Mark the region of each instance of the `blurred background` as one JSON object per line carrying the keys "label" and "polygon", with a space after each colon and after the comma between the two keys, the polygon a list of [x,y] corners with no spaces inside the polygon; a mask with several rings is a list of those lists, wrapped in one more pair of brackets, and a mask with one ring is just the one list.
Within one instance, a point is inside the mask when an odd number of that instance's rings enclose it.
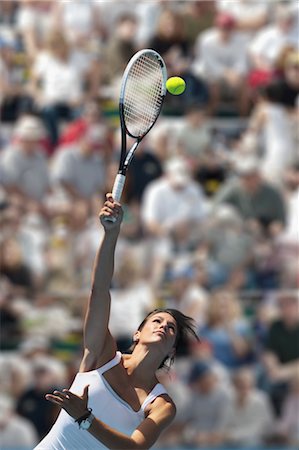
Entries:
{"label": "blurred background", "polygon": [[118,98],[122,73],[130,57],[140,48],[153,48],[165,58],[169,76],[183,76],[188,87],[182,96],[167,95],[161,117],[139,148],[131,165],[123,197],[124,221],[117,249],[115,274],[111,288],[112,304],[110,328],[123,352],[130,346],[132,335],[147,312],[158,306],[174,307],[195,318],[202,343],[184,342],[173,366],[159,375],[179,409],[173,425],[161,436],[155,447],[172,449],[251,448],[299,448],[299,165],[298,136],[299,42],[299,1],[251,0],[180,1],[84,0],[62,1],[2,0],[0,4],[0,222],[0,295],[1,343],[0,366],[0,449],[30,450],[48,431],[59,412],[43,396],[55,388],[70,386],[82,354],[82,323],[90,286],[92,263],[103,232],[97,216],[106,192],[110,192],[118,166],[120,135],[118,113]]}

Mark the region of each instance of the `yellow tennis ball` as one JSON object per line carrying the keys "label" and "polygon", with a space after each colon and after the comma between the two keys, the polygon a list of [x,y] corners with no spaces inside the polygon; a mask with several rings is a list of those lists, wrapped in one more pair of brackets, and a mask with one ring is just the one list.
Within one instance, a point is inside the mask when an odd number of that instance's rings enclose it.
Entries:
{"label": "yellow tennis ball", "polygon": [[166,87],[169,92],[174,95],[179,95],[183,93],[185,91],[186,85],[185,81],[182,78],[178,77],[170,77],[166,82]]}

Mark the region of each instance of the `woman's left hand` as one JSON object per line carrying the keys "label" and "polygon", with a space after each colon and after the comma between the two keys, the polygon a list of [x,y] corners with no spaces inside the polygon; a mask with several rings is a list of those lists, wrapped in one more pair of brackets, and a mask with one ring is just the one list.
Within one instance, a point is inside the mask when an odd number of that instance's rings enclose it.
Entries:
{"label": "woman's left hand", "polygon": [[51,402],[56,404],[62,408],[72,417],[76,420],[81,417],[87,412],[88,408],[87,403],[88,405],[88,393],[89,385],[84,387],[82,396],[79,396],[73,393],[66,389],[64,389],[61,391],[56,390],[51,394],[46,394],[45,398]]}

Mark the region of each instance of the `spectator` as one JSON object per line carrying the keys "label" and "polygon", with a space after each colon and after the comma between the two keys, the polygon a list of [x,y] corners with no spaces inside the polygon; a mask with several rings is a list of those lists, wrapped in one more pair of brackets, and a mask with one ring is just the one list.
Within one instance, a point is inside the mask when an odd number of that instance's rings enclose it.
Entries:
{"label": "spectator", "polygon": [[99,146],[99,150],[102,154],[105,160],[109,160],[111,154],[113,142],[112,141],[112,131],[110,126],[104,117],[97,98],[96,97],[85,103],[81,114],[78,118],[65,126],[61,133],[59,144],[60,147],[74,144],[89,127],[97,126],[99,132],[101,128],[101,135],[98,136],[99,140],[98,144]]}
{"label": "spectator", "polygon": [[220,385],[216,376],[213,372],[209,364],[200,361],[195,363],[191,368],[188,381],[191,389],[189,401],[183,416],[184,424],[181,435],[185,445],[193,446],[197,448],[202,446],[205,447],[215,446],[219,443],[225,421],[226,411],[227,406],[230,397],[230,393]]}
{"label": "spectator", "polygon": [[198,231],[196,225],[199,225],[205,215],[204,206],[204,199],[201,189],[197,183],[192,180],[186,161],[180,157],[175,157],[168,160],[165,164],[164,170],[165,175],[149,184],[145,190],[141,206],[141,217],[144,229],[149,238],[149,257],[152,262],[152,266],[151,270],[154,284],[163,278],[166,262],[171,258],[172,244],[177,241],[176,245],[183,244],[185,249],[192,244],[195,235]]}
{"label": "spectator", "polygon": [[219,384],[225,388],[227,392],[231,392],[231,374],[229,369],[223,365],[220,361],[216,359],[213,353],[213,348],[210,342],[202,339],[201,338],[200,342],[194,343],[190,343],[190,360],[195,361],[201,362],[208,365],[217,378]]}
{"label": "spectator", "polygon": [[247,368],[243,368],[236,371],[233,376],[233,384],[234,388],[232,400],[228,403],[226,413],[226,422],[224,434],[224,442],[226,446],[233,447],[237,447],[263,445],[266,437],[272,430],[273,413],[268,399],[265,393],[256,389],[253,371]]}
{"label": "spectator", "polygon": [[266,182],[260,172],[258,160],[252,157],[247,157],[237,163],[237,171],[239,176],[235,179],[229,179],[223,186],[217,194],[215,198],[215,206],[224,203],[232,205],[240,214],[245,219],[260,227],[267,233],[274,235],[281,231],[285,224],[286,219],[285,204],[281,193],[277,188]]}
{"label": "spectator", "polygon": [[241,305],[235,295],[231,292],[223,292],[219,290],[212,295],[209,302],[207,316],[207,323],[200,329],[200,335],[203,339],[208,341],[212,346],[214,356],[218,360],[226,367],[230,369],[235,369],[249,363],[252,358],[252,341],[250,328],[246,318],[242,316]]}
{"label": "spectator", "polygon": [[189,48],[193,48],[197,37],[206,30],[212,27],[213,25],[215,14],[215,0],[195,0],[193,1],[183,2],[182,7],[182,15],[186,37],[188,42]]}
{"label": "spectator", "polygon": [[195,179],[199,182],[203,189],[207,197],[212,198],[215,196],[225,181],[227,177],[227,168],[222,159],[214,149],[210,149],[201,156],[195,175]]}
{"label": "spectator", "polygon": [[267,25],[259,31],[249,46],[249,52],[252,66],[255,71],[270,72],[273,70],[275,62],[281,51],[285,46],[291,45],[298,49],[298,21],[296,18],[297,11],[292,5],[285,2],[281,2],[276,5],[275,16],[275,22]]}
{"label": "spectator", "polygon": [[33,109],[33,100],[24,86],[25,78],[26,63],[17,63],[20,58],[17,49],[16,39],[12,36],[1,36],[0,32],[0,114],[2,122],[12,124],[17,120],[22,113],[29,112]]}
{"label": "spectator", "polygon": [[109,36],[105,50],[105,59],[106,63],[105,74],[105,80],[107,84],[113,84],[122,77],[124,69],[129,61],[136,51],[135,41],[134,40],[138,26],[137,18],[134,14],[124,13],[117,18],[114,27],[115,32]]}
{"label": "spectator", "polygon": [[281,413],[282,404],[286,396],[289,383],[298,372],[299,366],[299,323],[298,292],[280,292],[278,297],[279,315],[278,319],[274,320],[270,326],[265,351],[263,357],[264,367],[266,371],[267,382],[269,391],[274,408],[277,415]]}
{"label": "spectator", "polygon": [[33,384],[19,397],[17,404],[17,410],[18,414],[31,421],[35,427],[39,439],[43,438],[50,428],[58,412],[58,408],[54,405],[48,403],[45,399],[45,394],[50,391],[56,388],[60,388],[55,384],[56,374],[47,359],[41,359],[36,361],[33,367]]}
{"label": "spectator", "polygon": [[181,257],[177,256],[176,261],[172,263],[169,269],[167,288],[167,293],[163,296],[165,297],[164,301],[165,307],[175,308],[186,314],[190,314],[198,324],[202,322],[206,316],[206,312],[208,303],[207,291],[195,283],[193,268],[190,261],[188,261],[188,257]]}
{"label": "spectator", "polygon": [[16,413],[13,399],[7,395],[2,393],[0,396],[0,440],[2,449],[30,448],[34,447],[38,441],[38,437],[36,432],[30,421],[22,417]]}
{"label": "spectator", "polygon": [[272,6],[266,2],[260,1],[254,3],[250,0],[239,0],[236,2],[228,2],[225,0],[217,0],[217,10],[220,12],[224,12],[232,15],[236,22],[237,28],[245,35],[249,42],[261,28],[266,25],[270,15]]}
{"label": "spectator", "polygon": [[163,168],[160,160],[152,149],[149,141],[146,140],[141,142],[135,155],[131,163],[127,179],[125,192],[126,198],[128,202],[136,202],[140,204],[145,190],[149,183],[151,183],[162,175]]}
{"label": "spectator", "polygon": [[22,340],[23,336],[23,332],[22,328],[21,317],[15,306],[14,299],[14,291],[12,286],[6,278],[1,276],[0,279],[0,321],[1,339],[0,339],[2,351],[9,350],[16,350]]}
{"label": "spectator", "polygon": [[191,104],[196,104],[204,106],[208,105],[209,101],[209,92],[205,82],[199,76],[195,76],[190,69],[190,54],[191,50],[189,47],[183,22],[182,16],[180,12],[170,9],[166,9],[160,14],[156,32],[152,38],[148,43],[147,47],[152,48],[162,55],[167,67],[168,76],[180,76],[186,81],[186,89],[183,96],[178,99],[176,96],[167,96],[164,102],[164,112],[170,114],[175,115],[179,111],[185,112]]}
{"label": "spectator", "polygon": [[84,78],[82,74],[73,63],[71,59],[71,51],[63,33],[53,29],[48,35],[46,42],[46,51],[40,52],[35,60],[32,70],[32,86],[37,105],[49,134],[53,147],[57,145],[59,138],[59,127],[62,120],[69,121],[74,118],[82,104],[83,98],[83,86]]}
{"label": "spectator", "polygon": [[147,188],[144,195],[142,209],[142,214],[145,227],[147,232],[158,237],[168,234],[181,224],[185,224],[189,227],[201,221],[204,215],[204,198],[200,188],[197,183],[192,180],[187,163],[184,158],[176,157],[168,160],[164,166],[165,175],[159,179],[150,183]]}
{"label": "spectator", "polygon": [[[259,101],[257,101],[250,119],[248,128],[242,139],[243,148],[247,146],[247,152],[258,153],[262,149],[261,162],[261,172],[266,180],[279,186],[283,183],[282,179],[285,171],[291,167],[296,161],[297,155],[297,115],[295,107],[295,102],[299,92],[299,84],[297,90],[281,80],[271,84],[264,88],[264,92],[261,96]],[[291,69],[296,72],[297,69]]]}
{"label": "spectator", "polygon": [[122,260],[115,272],[114,285],[111,291],[111,298],[112,298],[109,328],[117,340],[118,346],[123,352],[127,352],[132,343],[132,334],[144,316],[156,306],[153,289],[146,281],[142,262],[138,260],[138,255],[131,250],[127,252],[127,255],[123,255]]}
{"label": "spectator", "polygon": [[84,130],[82,130],[76,142],[66,147],[60,149],[53,158],[52,169],[52,178],[54,187],[62,188],[70,199],[75,200],[80,200],[89,205],[92,197],[101,195],[105,177],[105,166],[102,154],[101,155],[102,145],[105,140],[105,129],[100,125],[90,125]]}
{"label": "spectator", "polygon": [[221,101],[226,95],[226,98],[232,97],[237,104],[238,113],[243,115],[248,113],[248,91],[245,81],[245,77],[248,69],[247,64],[247,53],[246,42],[240,37],[236,28],[235,19],[230,15],[226,13],[219,13],[215,19],[215,27],[206,31],[198,36],[195,47],[195,57],[193,63],[193,69],[195,73],[203,77],[209,86],[211,97],[211,103],[212,113],[217,113]]}
{"label": "spectator", "polygon": [[[245,278],[243,286],[250,285],[251,274],[251,270],[254,254],[253,250],[255,242],[255,238],[247,229],[242,219],[235,209],[228,205],[220,205],[211,216],[203,232],[204,240],[209,250],[209,257],[211,266],[210,277],[210,282],[212,286],[217,280],[217,272],[223,282],[228,281],[235,271],[240,270],[244,270],[245,274]],[[234,251],[230,251],[233,247]]]}
{"label": "spectator", "polygon": [[299,400],[299,372],[297,372],[291,380],[290,384],[290,388],[284,401],[282,407],[282,411],[281,416],[278,421],[276,427],[275,431],[284,439],[286,445],[294,446],[295,447],[299,445],[299,426],[298,422]]}
{"label": "spectator", "polygon": [[83,2],[76,0],[74,1],[65,3],[58,2],[54,2],[54,6],[53,17],[55,21],[55,27],[58,29],[63,29],[67,40],[73,47],[80,47],[82,43],[84,47],[89,41],[93,41],[96,39],[102,39],[104,31],[104,26],[101,21],[100,12],[96,2]]}
{"label": "spectator", "polygon": [[32,61],[36,58],[39,52],[45,43],[46,35],[53,27],[54,24],[51,12],[54,10],[55,2],[48,0],[22,0],[19,4],[16,20],[16,28],[21,37],[23,49],[25,53],[30,59]]}
{"label": "spectator", "polygon": [[184,117],[182,121],[182,125],[175,130],[175,138],[177,141],[178,152],[184,155],[188,161],[194,175],[197,173],[205,153],[210,150],[212,142],[212,132],[209,125],[207,111],[199,104],[193,103],[195,104],[189,106],[185,113]]}
{"label": "spectator", "polygon": [[25,264],[24,259],[22,255],[22,251],[21,247],[18,242],[15,238],[11,238],[1,242],[0,247],[0,262],[1,272],[2,276],[6,277],[11,284],[13,285],[15,293],[16,294],[28,296],[28,295],[33,293],[34,287],[34,282],[32,274],[29,267]]}
{"label": "spectator", "polygon": [[1,156],[1,162],[4,174],[4,186],[8,192],[15,195],[21,199],[21,203],[29,209],[32,204],[38,211],[43,212],[45,208],[42,202],[49,190],[49,178],[47,160],[40,143],[41,139],[45,136],[44,128],[38,119],[33,116],[24,116],[20,118],[15,127],[14,134],[15,139],[11,143],[3,152]]}

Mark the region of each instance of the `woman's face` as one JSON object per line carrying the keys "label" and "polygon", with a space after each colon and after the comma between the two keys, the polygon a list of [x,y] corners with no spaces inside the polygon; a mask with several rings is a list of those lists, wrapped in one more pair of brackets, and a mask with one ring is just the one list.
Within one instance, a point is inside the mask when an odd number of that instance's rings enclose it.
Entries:
{"label": "woman's face", "polygon": [[156,344],[160,343],[163,349],[165,349],[165,354],[168,354],[170,350],[174,348],[178,331],[176,322],[173,316],[168,313],[164,312],[158,312],[149,317],[141,330],[136,332],[133,338],[139,342],[137,343],[146,344]]}

